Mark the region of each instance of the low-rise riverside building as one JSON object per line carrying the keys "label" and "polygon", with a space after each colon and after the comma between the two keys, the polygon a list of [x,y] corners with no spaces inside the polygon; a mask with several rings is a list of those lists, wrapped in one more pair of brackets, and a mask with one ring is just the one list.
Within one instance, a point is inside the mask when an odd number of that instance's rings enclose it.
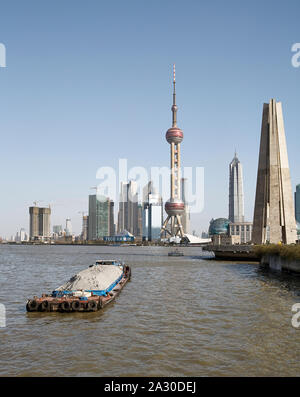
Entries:
{"label": "low-rise riverside building", "polygon": [[230,236],[237,236],[241,237],[239,243],[243,244],[251,242],[252,238],[252,233],[253,223],[251,222],[230,222],[228,231]]}

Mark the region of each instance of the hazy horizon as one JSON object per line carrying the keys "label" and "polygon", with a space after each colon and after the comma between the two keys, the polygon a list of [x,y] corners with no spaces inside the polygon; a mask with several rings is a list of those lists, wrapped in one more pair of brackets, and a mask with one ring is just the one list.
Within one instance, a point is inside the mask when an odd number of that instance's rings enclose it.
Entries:
{"label": "hazy horizon", "polygon": [[243,166],[245,205],[245,219],[251,221],[253,213],[263,103],[275,98],[282,103],[293,192],[300,181],[300,159],[298,155],[298,129],[300,68],[294,68],[291,63],[293,43],[300,42],[298,17],[300,10],[299,1],[255,1],[246,4],[238,1],[154,1],[150,2],[132,1],[90,2],[70,1],[41,2],[30,0],[24,3],[13,0],[2,5],[0,19],[0,42],[6,46],[6,68],[0,68],[1,144],[2,186],[0,236],[9,238],[23,227],[29,233],[29,218],[28,207],[39,201],[38,205],[52,207],[51,226],[65,223],[65,218],[71,218],[75,234],[81,233],[81,211],[88,211],[88,195],[95,192],[89,188],[97,185],[96,172],[99,167],[108,166],[118,169],[118,159],[127,158],[129,168],[138,166],[147,168],[169,166],[169,146],[165,139],[165,132],[171,126],[172,78],[172,63],[176,64],[178,124],[184,133],[182,148],[182,166],[205,167],[204,211],[192,216],[191,231],[207,230],[210,218],[228,217],[229,165],[236,151]]}

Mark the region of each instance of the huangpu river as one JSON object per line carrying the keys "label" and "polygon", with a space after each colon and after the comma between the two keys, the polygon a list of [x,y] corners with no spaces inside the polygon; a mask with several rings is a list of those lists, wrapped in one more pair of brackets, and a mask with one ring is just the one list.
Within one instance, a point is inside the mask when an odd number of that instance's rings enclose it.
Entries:
{"label": "huangpu river", "polygon": [[[51,246],[0,245],[0,302],[6,308],[6,326],[0,329],[0,376],[298,376],[300,372],[299,348],[300,330],[291,327],[292,305],[300,301],[300,277],[274,274],[260,268],[258,264],[216,261],[208,258],[201,248],[184,248],[184,257],[168,257],[169,248],[159,247],[149,247]],[[27,299],[43,293],[49,293],[79,271],[101,258],[121,260],[132,267],[132,277],[115,301],[101,311],[93,313],[27,313],[25,307]]]}

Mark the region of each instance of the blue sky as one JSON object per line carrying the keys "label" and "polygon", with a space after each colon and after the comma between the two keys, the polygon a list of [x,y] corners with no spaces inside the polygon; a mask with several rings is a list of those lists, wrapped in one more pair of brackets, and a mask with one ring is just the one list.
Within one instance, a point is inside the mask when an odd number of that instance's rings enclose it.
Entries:
{"label": "blue sky", "polygon": [[299,92],[300,70],[291,66],[292,44],[300,41],[299,19],[300,1],[183,1],[91,1],[64,0],[60,1],[10,1],[1,1],[0,24],[0,42],[5,44],[7,51],[7,68],[0,68],[1,199],[0,212],[0,235],[8,237],[21,227],[29,228],[28,206],[35,200],[41,200],[41,205],[52,204],[52,224],[62,224],[70,216],[75,231],[80,233],[81,217],[78,211],[87,210],[88,194],[94,193],[89,187],[97,185],[96,172],[101,165],[117,167],[119,158],[127,158],[130,166],[169,166],[169,148],[164,136],[171,123],[171,65],[176,62],[178,122],[185,135],[182,147],[182,162],[184,166],[205,167],[205,204],[203,212],[192,217],[192,228],[199,232],[207,229],[210,218],[228,215],[228,166],[236,149],[244,168],[245,216],[251,221],[253,214],[262,109],[262,105],[273,97],[283,103],[284,115],[293,190],[300,181],[299,132]]}

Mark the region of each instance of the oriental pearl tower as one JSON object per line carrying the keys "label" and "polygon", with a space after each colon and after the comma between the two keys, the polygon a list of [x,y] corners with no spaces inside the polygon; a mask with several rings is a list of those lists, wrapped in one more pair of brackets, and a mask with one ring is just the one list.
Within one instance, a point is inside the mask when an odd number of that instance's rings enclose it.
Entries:
{"label": "oriental pearl tower", "polygon": [[161,235],[166,232],[172,237],[178,236],[183,237],[184,233],[181,220],[181,216],[184,212],[185,207],[183,201],[181,200],[180,185],[181,180],[180,175],[180,145],[183,139],[183,132],[177,125],[177,110],[175,84],[176,86],[175,77],[175,65],[173,65],[173,104],[171,108],[172,112],[172,127],[167,130],[166,135],[166,139],[170,146],[170,186],[170,198],[165,205],[165,210],[168,216],[164,222],[161,231]]}

